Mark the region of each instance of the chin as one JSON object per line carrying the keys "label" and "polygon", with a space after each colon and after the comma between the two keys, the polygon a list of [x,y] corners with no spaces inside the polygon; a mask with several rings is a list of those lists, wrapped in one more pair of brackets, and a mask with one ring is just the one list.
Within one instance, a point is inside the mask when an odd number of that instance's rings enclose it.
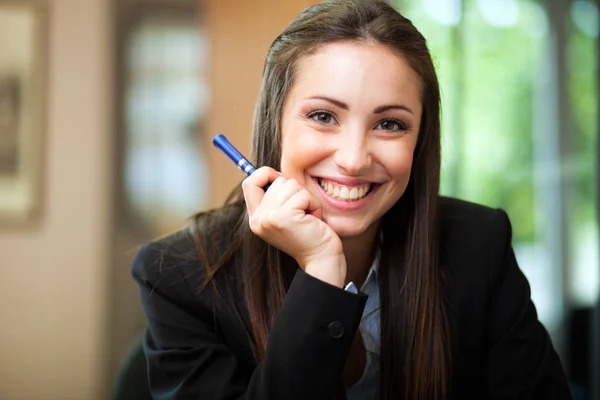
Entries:
{"label": "chin", "polygon": [[352,220],[342,220],[335,218],[334,219],[325,221],[334,231],[340,238],[346,238],[359,236],[363,234],[368,229],[369,225],[358,221]]}

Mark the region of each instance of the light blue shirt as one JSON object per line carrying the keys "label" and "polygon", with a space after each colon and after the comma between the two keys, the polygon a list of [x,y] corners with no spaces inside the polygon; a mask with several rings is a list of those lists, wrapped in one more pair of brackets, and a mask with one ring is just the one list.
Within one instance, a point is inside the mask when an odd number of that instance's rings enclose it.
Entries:
{"label": "light blue shirt", "polygon": [[369,296],[364,309],[359,329],[362,336],[366,352],[366,367],[360,380],[346,390],[346,395],[348,400],[375,400],[380,398],[380,323],[380,298],[378,280],[378,260],[376,258],[360,291]]}

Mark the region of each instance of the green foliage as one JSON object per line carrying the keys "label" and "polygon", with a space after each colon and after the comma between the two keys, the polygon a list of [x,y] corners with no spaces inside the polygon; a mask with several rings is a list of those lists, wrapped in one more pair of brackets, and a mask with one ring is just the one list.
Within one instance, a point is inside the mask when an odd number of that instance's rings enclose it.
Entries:
{"label": "green foliage", "polygon": [[594,219],[594,170],[595,144],[597,128],[596,114],[597,106],[597,84],[594,77],[597,71],[594,67],[595,61],[595,39],[574,28],[568,44],[569,76],[569,100],[572,125],[572,156],[568,165],[568,170],[574,186],[573,206],[578,222],[588,221]]}
{"label": "green foliage", "polygon": [[[481,15],[474,0],[463,0],[461,21],[454,25],[444,25],[428,14],[421,0],[404,0],[402,11],[425,36],[437,67],[442,93],[442,110],[443,152],[441,193],[507,210],[514,222],[514,242],[535,242],[535,211],[534,162],[535,141],[544,139],[534,135],[535,118],[550,118],[535,113],[536,102],[542,101],[535,93],[536,75],[545,62],[544,51],[550,39],[550,29],[545,12],[540,4],[532,0],[517,1],[519,18],[512,25],[499,27],[492,24]],[[563,170],[574,190],[569,209],[575,209],[578,222],[594,219],[594,148],[596,128],[595,113],[597,109],[597,86],[595,80],[595,39],[573,28],[569,36],[569,66],[568,75],[569,103],[572,121],[571,153]]]}

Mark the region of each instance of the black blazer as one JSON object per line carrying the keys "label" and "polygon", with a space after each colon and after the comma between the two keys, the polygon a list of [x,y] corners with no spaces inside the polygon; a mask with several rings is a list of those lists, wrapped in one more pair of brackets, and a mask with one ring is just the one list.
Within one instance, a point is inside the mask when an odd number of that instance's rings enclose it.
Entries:
{"label": "black blazer", "polygon": [[[148,244],[139,251],[133,263],[132,275],[139,284],[142,304],[147,317],[147,329],[144,340],[151,390],[155,399],[258,399],[262,400],[317,399],[332,399],[338,386],[352,339],[358,327],[367,295],[348,293],[297,270],[270,334],[265,361],[257,365],[249,345],[248,321],[244,311],[241,320],[224,299],[230,295],[239,309],[244,309],[233,279],[224,273],[218,280],[222,293],[218,295],[211,285],[199,290],[204,274],[202,266],[195,260],[193,240],[188,232],[182,231],[167,238]],[[440,260],[448,269],[452,282],[448,294],[452,307],[450,316],[453,329],[453,398],[500,399],[569,399],[570,395],[563,369],[546,330],[538,320],[535,308],[530,298],[529,284],[517,265],[511,245],[511,226],[505,212],[452,199],[441,198],[441,237]]]}

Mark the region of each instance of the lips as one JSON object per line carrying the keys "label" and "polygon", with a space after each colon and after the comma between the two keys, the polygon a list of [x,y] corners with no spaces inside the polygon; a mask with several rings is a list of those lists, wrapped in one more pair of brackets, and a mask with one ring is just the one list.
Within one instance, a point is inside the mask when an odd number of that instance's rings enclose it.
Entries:
{"label": "lips", "polygon": [[317,178],[317,182],[328,196],[339,201],[354,202],[362,199],[370,193],[374,185],[373,183],[365,182],[358,182],[351,184],[353,182],[342,183],[324,178]]}

